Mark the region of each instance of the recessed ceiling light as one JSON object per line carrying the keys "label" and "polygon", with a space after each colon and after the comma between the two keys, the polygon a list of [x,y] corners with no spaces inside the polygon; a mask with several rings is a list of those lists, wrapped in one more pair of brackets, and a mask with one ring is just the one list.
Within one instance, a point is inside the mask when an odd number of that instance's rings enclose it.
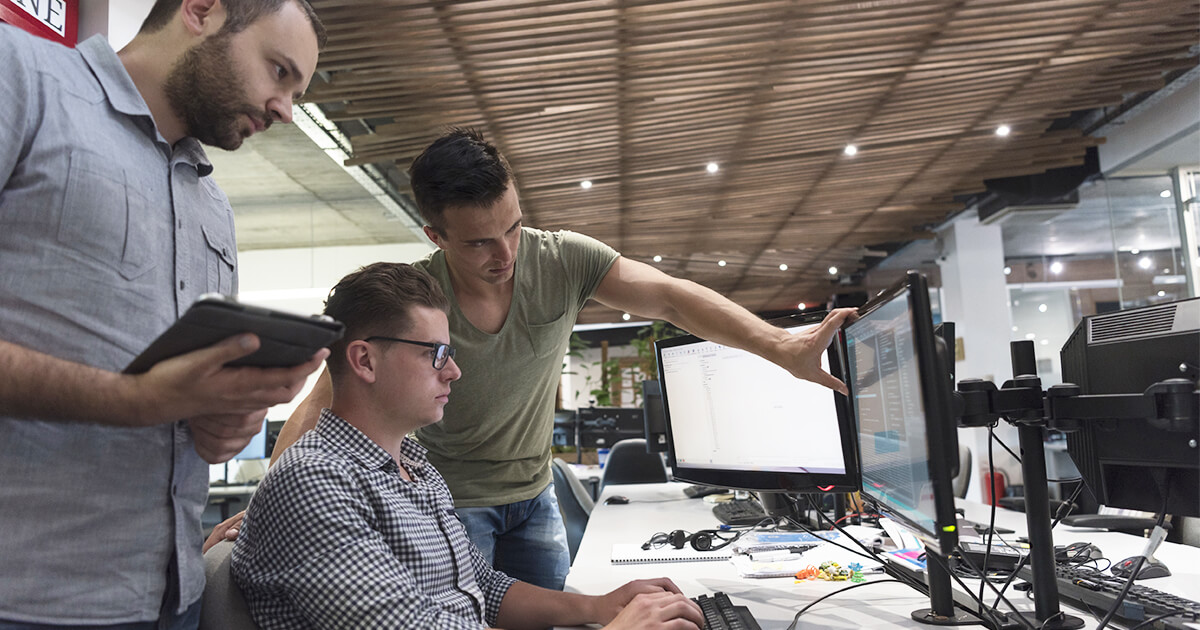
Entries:
{"label": "recessed ceiling light", "polygon": [[1150,269],[1153,262],[1150,257],[1144,257],[1139,260],[1138,265],[1143,269]]}
{"label": "recessed ceiling light", "polygon": [[628,321],[631,319],[631,315],[629,313],[625,313],[621,316],[624,321]]}
{"label": "recessed ceiling light", "polygon": [[706,169],[708,173],[716,173],[719,169],[719,165],[715,162],[711,162],[707,164]]}
{"label": "recessed ceiling light", "polygon": [[844,154],[848,156],[852,156],[857,155],[858,149],[855,145],[849,144],[844,149]]}
{"label": "recessed ceiling light", "polygon": [[717,263],[718,266],[723,267],[727,264],[725,260],[719,260]]}
{"label": "recessed ceiling light", "polygon": [[1003,272],[1006,276],[1011,274],[1012,270],[1010,266],[1006,266],[1003,268]]}
{"label": "recessed ceiling light", "polygon": [[1134,248],[1129,250],[1130,254],[1135,255],[1141,254],[1140,253],[1140,249]]}
{"label": "recessed ceiling light", "polygon": [[1165,292],[1166,291],[1161,290],[1157,292],[1157,296],[1159,297],[1163,297],[1166,295]]}
{"label": "recessed ceiling light", "polygon": [[662,256],[660,255],[656,255],[653,257],[653,261],[657,263],[662,261]]}
{"label": "recessed ceiling light", "polygon": [[1027,333],[1025,336],[1026,339],[1031,340],[1035,339],[1037,337],[1035,333]]}
{"label": "recessed ceiling light", "polygon": [[1171,270],[1167,268],[1165,268],[1161,271],[1164,275],[1172,273],[1171,272]]}
{"label": "recessed ceiling light", "polygon": [[1165,198],[1169,198],[1173,195],[1172,194],[1170,190],[1164,190],[1160,192],[1160,197]]}
{"label": "recessed ceiling light", "polygon": [[838,269],[836,266],[833,266],[829,267],[828,272],[831,275],[837,275],[838,273]]}
{"label": "recessed ceiling light", "polygon": [[1043,303],[1039,304],[1038,308],[1039,312],[1045,313],[1048,309],[1048,308],[1047,304]]}
{"label": "recessed ceiling light", "polygon": [[995,129],[995,134],[999,136],[1004,137],[1008,136],[1011,132],[1011,126],[1002,124]]}
{"label": "recessed ceiling light", "polygon": [[1050,266],[1050,271],[1055,274],[1060,274],[1063,270],[1063,263],[1058,261],[1054,261]]}
{"label": "recessed ceiling light", "polygon": [[1012,332],[1016,332],[1018,331],[1018,327],[1016,326],[1012,326]]}
{"label": "recessed ceiling light", "polygon": [[1047,339],[1041,339],[1040,341],[1041,345],[1049,345],[1049,340]]}
{"label": "recessed ceiling light", "polygon": [[591,188],[593,184],[590,180],[584,180],[580,182],[580,185],[582,189],[587,190]]}
{"label": "recessed ceiling light", "polygon": [[785,271],[788,269],[788,265],[786,264],[780,264],[779,266],[779,270],[784,271]]}
{"label": "recessed ceiling light", "polygon": [[806,308],[806,304],[803,302],[801,302],[797,304],[798,310],[803,310]]}

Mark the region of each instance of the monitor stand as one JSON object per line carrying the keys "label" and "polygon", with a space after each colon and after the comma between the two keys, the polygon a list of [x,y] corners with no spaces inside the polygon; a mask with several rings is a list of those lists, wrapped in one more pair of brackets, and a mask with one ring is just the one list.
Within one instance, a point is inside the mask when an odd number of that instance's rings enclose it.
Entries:
{"label": "monitor stand", "polygon": [[928,625],[951,626],[982,624],[978,618],[958,610],[955,606],[950,576],[943,561],[939,562],[932,557],[933,553],[927,546],[926,551],[926,579],[929,587],[930,607],[915,610],[910,614],[913,620]]}

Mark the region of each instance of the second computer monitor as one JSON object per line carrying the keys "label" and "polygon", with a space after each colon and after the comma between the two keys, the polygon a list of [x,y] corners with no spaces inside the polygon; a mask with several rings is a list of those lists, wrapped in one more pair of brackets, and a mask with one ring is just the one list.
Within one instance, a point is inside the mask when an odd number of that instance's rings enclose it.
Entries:
{"label": "second computer monitor", "polygon": [[[762,491],[813,492],[845,492],[859,489],[859,474],[853,420],[847,399],[826,387],[796,378],[781,367],[751,353],[689,335],[656,342],[660,382],[675,479],[694,483]],[[790,316],[769,322],[794,334],[819,324],[823,314]],[[823,367],[840,377],[842,363],[838,343],[823,358]]]}
{"label": "second computer monitor", "polygon": [[956,428],[949,412],[950,376],[944,360],[938,356],[925,278],[914,271],[860,309],[860,319],[844,328],[849,385],[859,428],[863,495],[878,508],[913,529],[933,550],[948,553],[957,542],[951,481],[957,464]]}

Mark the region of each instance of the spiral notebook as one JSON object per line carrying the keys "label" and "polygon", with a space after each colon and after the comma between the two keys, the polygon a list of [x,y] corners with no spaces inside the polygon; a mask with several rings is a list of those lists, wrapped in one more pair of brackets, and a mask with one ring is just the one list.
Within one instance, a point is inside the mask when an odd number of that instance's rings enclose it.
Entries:
{"label": "spiral notebook", "polygon": [[643,550],[640,544],[617,543],[612,545],[611,564],[644,564],[688,562],[722,561],[731,559],[734,551],[730,548],[705,551],[697,551],[687,544],[679,550],[669,545],[662,547]]}

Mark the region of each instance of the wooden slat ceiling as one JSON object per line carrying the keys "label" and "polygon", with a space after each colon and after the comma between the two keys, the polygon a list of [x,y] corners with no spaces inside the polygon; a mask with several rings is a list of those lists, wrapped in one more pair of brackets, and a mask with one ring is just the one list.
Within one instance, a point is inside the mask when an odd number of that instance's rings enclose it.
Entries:
{"label": "wooden slat ceiling", "polygon": [[[1052,121],[1078,111],[1120,104],[1123,96],[1161,88],[1166,73],[1196,65],[1188,50],[1200,40],[1200,4],[1192,0],[889,0],[862,1],[612,0],[492,0],[480,2],[311,0],[331,35],[318,67],[330,79],[309,92],[332,120],[369,120],[375,133],[353,137],[353,163],[394,162],[402,169],[448,125],[477,127],[503,150],[514,167],[528,226],[579,230],[608,242],[628,257],[646,261],[661,254],[660,269],[696,280],[759,312],[794,308],[799,301],[824,302],[836,289],[827,270],[832,264],[843,273],[860,269],[869,246],[923,237],[920,230],[964,208],[953,196],[982,192],[984,179],[1041,173],[1048,169],[1081,164],[1087,148],[1103,141],[1070,129],[1049,130]],[[580,321],[611,320],[619,314],[591,306]],[[1002,123],[1013,128],[1008,138],[994,134]],[[852,158],[842,152],[849,143],[860,149]]]}

